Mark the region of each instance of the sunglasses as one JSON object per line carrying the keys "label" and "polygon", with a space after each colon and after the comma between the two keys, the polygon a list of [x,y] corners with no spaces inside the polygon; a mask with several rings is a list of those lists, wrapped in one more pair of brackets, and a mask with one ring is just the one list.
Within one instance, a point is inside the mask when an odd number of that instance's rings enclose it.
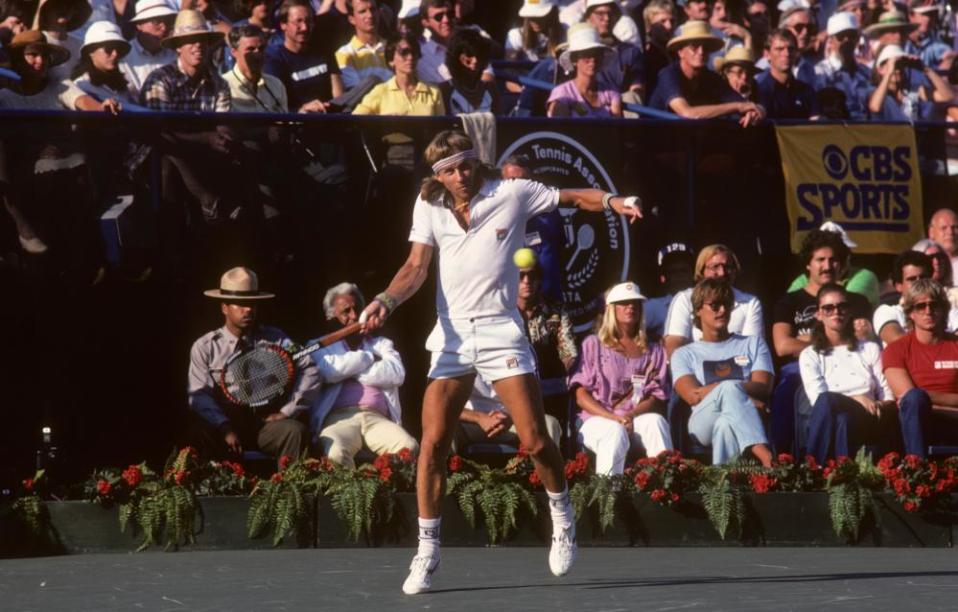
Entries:
{"label": "sunglasses", "polygon": [[831,315],[837,312],[840,314],[845,314],[849,311],[850,305],[846,302],[841,302],[836,304],[824,304],[820,305],[820,309],[823,313],[827,315]]}
{"label": "sunglasses", "polygon": [[714,301],[704,303],[704,306],[706,306],[713,312],[720,312],[723,308],[727,311],[732,309],[732,303]]}
{"label": "sunglasses", "polygon": [[812,31],[812,26],[808,23],[797,23],[799,24],[794,24],[789,28],[797,32]]}
{"label": "sunglasses", "polygon": [[406,48],[397,49],[396,54],[401,57],[418,57],[418,55],[414,49],[408,47],[404,47]]}
{"label": "sunglasses", "polygon": [[449,11],[443,11],[434,14],[429,18],[437,22],[441,22],[445,20],[450,20],[452,19],[451,15]]}
{"label": "sunglasses", "polygon": [[913,304],[911,311],[918,312],[930,312],[939,310],[943,305],[939,303],[934,301],[927,301]]}

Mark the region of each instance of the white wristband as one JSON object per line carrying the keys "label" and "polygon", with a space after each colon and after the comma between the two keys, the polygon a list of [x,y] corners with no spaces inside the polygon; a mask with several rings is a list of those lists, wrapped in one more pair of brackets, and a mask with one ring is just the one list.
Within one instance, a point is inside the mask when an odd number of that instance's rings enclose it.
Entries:
{"label": "white wristband", "polygon": [[634,209],[639,209],[639,198],[636,196],[630,196],[625,198],[623,204],[623,208]]}

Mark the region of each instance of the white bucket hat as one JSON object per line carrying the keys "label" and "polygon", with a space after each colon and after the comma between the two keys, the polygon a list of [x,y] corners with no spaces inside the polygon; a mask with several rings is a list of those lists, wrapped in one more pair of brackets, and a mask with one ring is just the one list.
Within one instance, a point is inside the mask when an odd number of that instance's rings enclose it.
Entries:
{"label": "white bucket hat", "polygon": [[125,40],[119,27],[115,23],[104,20],[93,22],[85,33],[83,44],[79,53],[83,55],[90,51],[95,46],[110,42],[119,43],[121,49],[120,53],[120,57],[126,56],[130,49],[130,44]]}
{"label": "white bucket hat", "polygon": [[876,68],[882,65],[885,61],[906,55],[905,51],[898,45],[894,44],[890,44],[883,47],[878,57],[875,62],[874,67]]}
{"label": "white bucket hat", "polygon": [[842,32],[849,31],[858,31],[860,28],[857,18],[854,14],[847,12],[839,12],[834,14],[828,19],[827,26],[827,36],[834,36]]}
{"label": "white bucket hat", "polygon": [[165,0],[140,0],[136,2],[134,17],[130,20],[131,24],[161,17],[174,17],[178,12]]}
{"label": "white bucket hat", "polygon": [[420,12],[420,0],[403,0],[402,4],[397,15],[399,19],[404,19],[417,16]]}
{"label": "white bucket hat", "polygon": [[606,304],[611,304],[636,300],[643,301],[647,299],[640,292],[639,286],[632,282],[626,282],[615,285],[611,288],[606,296],[605,300]]}
{"label": "white bucket hat", "polygon": [[567,72],[573,70],[574,66],[571,59],[572,53],[596,49],[600,49],[606,52],[610,51],[609,47],[601,42],[598,31],[590,25],[585,23],[574,24],[574,25],[568,29],[567,34],[568,46],[561,54],[559,58],[559,63]]}
{"label": "white bucket hat", "polygon": [[519,17],[524,18],[538,18],[545,17],[556,6],[552,0],[525,0],[518,13]]}
{"label": "white bucket hat", "polygon": [[609,4],[614,4],[617,0],[587,0],[586,5],[586,10],[590,9],[590,8],[602,5]]}
{"label": "white bucket hat", "polygon": [[825,231],[839,234],[844,244],[850,249],[852,249],[858,246],[856,242],[852,241],[845,230],[838,224],[832,221],[828,221],[821,225],[819,229]]}

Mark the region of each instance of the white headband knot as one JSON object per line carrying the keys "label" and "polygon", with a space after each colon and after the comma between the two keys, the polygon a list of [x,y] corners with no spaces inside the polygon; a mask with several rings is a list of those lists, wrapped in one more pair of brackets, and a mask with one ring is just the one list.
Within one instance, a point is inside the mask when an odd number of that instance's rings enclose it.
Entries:
{"label": "white headband knot", "polygon": [[464,161],[470,159],[477,159],[478,155],[474,149],[471,149],[462,151],[441,159],[432,165],[433,174],[438,174],[444,169],[456,167]]}

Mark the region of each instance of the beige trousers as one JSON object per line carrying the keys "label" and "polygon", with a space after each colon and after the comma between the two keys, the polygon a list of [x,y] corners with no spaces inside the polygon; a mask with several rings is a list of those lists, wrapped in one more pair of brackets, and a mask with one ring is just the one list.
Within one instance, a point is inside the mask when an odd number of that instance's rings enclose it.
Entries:
{"label": "beige trousers", "polygon": [[355,468],[354,456],[362,449],[364,443],[374,454],[395,453],[406,448],[417,454],[419,448],[418,443],[399,425],[377,412],[357,407],[336,408],[327,416],[320,434],[320,441],[325,455],[333,462],[348,468]]}

